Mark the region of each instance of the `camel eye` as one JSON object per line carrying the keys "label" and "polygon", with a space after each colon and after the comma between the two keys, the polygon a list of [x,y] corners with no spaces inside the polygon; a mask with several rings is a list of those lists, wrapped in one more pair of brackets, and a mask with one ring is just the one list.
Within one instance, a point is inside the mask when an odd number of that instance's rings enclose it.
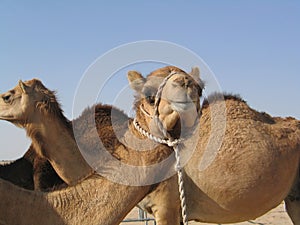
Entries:
{"label": "camel eye", "polygon": [[155,101],[155,96],[156,90],[152,88],[147,87],[147,89],[146,87],[143,91],[143,94],[146,100],[150,105],[154,105]]}
{"label": "camel eye", "polygon": [[155,102],[155,97],[153,96],[146,96],[146,100],[149,104],[153,105]]}
{"label": "camel eye", "polygon": [[11,95],[9,94],[2,97],[2,98],[5,103],[10,103],[11,99]]}

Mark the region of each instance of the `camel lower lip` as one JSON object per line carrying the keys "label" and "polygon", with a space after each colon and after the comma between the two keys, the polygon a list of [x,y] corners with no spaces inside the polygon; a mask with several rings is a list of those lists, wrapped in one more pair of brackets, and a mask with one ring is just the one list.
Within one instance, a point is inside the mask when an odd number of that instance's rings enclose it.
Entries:
{"label": "camel lower lip", "polygon": [[185,104],[187,105],[194,104],[195,106],[196,102],[194,101],[171,101],[171,104],[179,104],[184,105]]}

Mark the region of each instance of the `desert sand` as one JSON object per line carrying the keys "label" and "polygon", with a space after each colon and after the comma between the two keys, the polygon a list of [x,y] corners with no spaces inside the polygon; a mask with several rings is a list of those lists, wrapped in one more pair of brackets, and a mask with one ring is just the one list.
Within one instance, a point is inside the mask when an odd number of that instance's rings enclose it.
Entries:
{"label": "desert sand", "polygon": [[[284,203],[283,203],[263,216],[256,219],[257,220],[252,220],[247,222],[237,223],[234,225],[249,225],[253,224],[262,225],[292,225],[292,223],[284,209]],[[132,210],[132,211],[127,217],[126,219],[133,219],[133,218],[137,219],[139,215],[138,209],[136,208]],[[147,223],[143,222],[123,222],[122,225],[144,225]],[[189,222],[190,225],[212,225],[208,223],[207,223]],[[154,223],[153,221],[149,221],[147,225],[153,225]],[[153,218],[150,216],[148,216],[148,218]]]}

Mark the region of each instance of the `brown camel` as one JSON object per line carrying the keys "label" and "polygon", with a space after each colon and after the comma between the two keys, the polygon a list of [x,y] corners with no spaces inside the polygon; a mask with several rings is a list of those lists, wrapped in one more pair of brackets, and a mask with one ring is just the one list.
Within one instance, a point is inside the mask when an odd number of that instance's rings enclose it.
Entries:
{"label": "brown camel", "polygon": [[[39,80],[32,80],[27,82],[20,82],[16,88],[0,96],[0,118],[11,122],[26,129],[28,134],[33,139],[33,145],[37,152],[38,156],[46,158],[61,177],[66,181],[79,182],[77,185],[48,193],[34,192],[18,188],[4,181],[0,181],[0,196],[1,200],[0,223],[9,224],[118,224],[139,201],[157,185],[153,185],[157,178],[173,170],[174,159],[171,154],[171,162],[160,168],[159,173],[148,173],[144,168],[166,160],[172,151],[170,147],[161,144],[157,145],[151,141],[147,141],[135,128],[131,120],[119,110],[106,106],[98,105],[85,111],[81,117],[74,121],[74,133],[70,131],[70,124],[64,117],[55,99],[54,94],[45,88]],[[176,109],[170,108],[167,102],[168,93],[163,93],[158,112],[163,125],[177,136],[181,130],[191,130],[198,118],[199,112],[193,112],[191,108],[199,110],[200,87],[191,76],[175,67],[160,70],[163,75],[167,71],[175,71],[175,76],[166,83],[176,85],[175,89],[179,97],[186,98],[187,107],[184,107],[184,102],[175,102],[173,106],[177,106],[181,109],[176,114]],[[94,156],[100,152],[108,152],[121,163],[140,168],[141,173],[135,175],[139,182],[149,184],[144,186],[129,186],[116,183],[95,174],[90,176],[90,168],[80,175],[76,166],[63,165],[61,160],[65,158],[72,157],[81,169],[87,168],[83,162],[82,157],[77,147],[73,147],[74,135],[78,135],[76,140],[84,150],[80,149],[84,157]],[[147,127],[144,121],[149,120],[139,115],[139,126]],[[96,131],[102,142],[98,145],[99,139],[95,140],[93,134],[94,125],[96,125]],[[117,168],[107,168],[110,173],[123,173]],[[132,174],[128,174],[119,181],[126,183],[126,179],[131,179]],[[145,147],[145,143],[151,147],[151,151],[138,151]],[[113,126],[101,126],[107,124],[107,121],[113,121]],[[100,157],[91,163],[104,162]],[[138,150],[129,147],[134,143]],[[191,102],[196,103],[196,107],[191,107]],[[155,74],[146,79],[154,79]],[[96,167],[104,168],[97,163]],[[151,96],[143,96],[149,100]],[[58,155],[62,155],[62,159],[58,159]],[[50,141],[45,138],[51,136]],[[136,143],[139,139],[143,143]],[[187,97],[192,100],[187,102]],[[183,115],[181,121],[179,115]],[[156,130],[154,123],[152,128]],[[146,111],[148,106],[144,105]],[[65,161],[67,165],[70,160]],[[51,148],[47,145],[51,143]],[[115,115],[116,119],[112,119]]]}
{"label": "brown camel", "polygon": [[[200,122],[199,137],[197,147],[184,168],[185,173],[184,186],[186,191],[187,213],[188,219],[202,222],[219,223],[233,223],[257,218],[278,205],[285,199],[288,213],[294,224],[300,225],[300,188],[299,167],[300,145],[300,121],[292,118],[274,118],[265,113],[260,113],[250,108],[245,101],[233,96],[225,96],[226,114],[226,127],[225,134],[222,139],[221,146],[211,163],[203,168],[203,157],[210,149],[214,142],[222,137],[222,130],[219,125],[222,121],[222,105],[224,101],[216,97],[203,105],[202,114]],[[148,212],[153,214],[159,224],[179,224],[180,219],[179,215],[180,206],[178,196],[177,178],[174,177],[160,184],[139,205]],[[221,117],[213,122],[212,118],[212,110]],[[212,132],[213,127],[217,128]]]}
{"label": "brown camel", "polygon": [[[226,116],[227,123],[225,135],[221,147],[218,151],[215,159],[206,169],[201,169],[202,158],[210,141],[218,138],[220,131],[216,130],[210,135],[212,127],[218,127],[213,122],[211,115],[213,108],[218,109],[222,101],[217,99],[203,106],[200,124],[200,136],[198,145],[191,159],[185,167],[186,174],[185,185],[187,194],[188,218],[202,221],[224,223],[241,221],[251,219],[263,214],[280,203],[285,197],[287,205],[288,212],[295,224],[299,224],[299,177],[298,173],[299,157],[299,121],[292,119],[273,118],[265,113],[260,113],[252,109],[243,100],[230,96],[226,96],[225,101],[227,111]],[[171,178],[157,186],[152,193],[145,198],[141,205],[154,214],[160,224],[179,224],[179,218],[174,218],[179,210],[178,197],[175,178]],[[150,84],[152,79],[143,80],[139,74],[131,72],[129,77],[132,87],[140,93],[143,98],[136,102],[137,110],[137,116],[140,120],[145,119],[147,126],[143,128],[160,135],[158,129],[152,129],[153,101],[147,90],[149,86],[158,87]],[[151,115],[145,117],[145,113]]]}
{"label": "brown camel", "polygon": [[1,165],[0,166],[0,178],[8,181],[18,186],[22,187],[26,189],[32,190],[34,189],[33,176],[33,165],[31,155],[28,153],[32,152],[30,150],[30,148],[23,157],[13,162],[7,164]]}
{"label": "brown camel", "polygon": [[0,166],[0,178],[8,181],[18,186],[26,189],[33,190],[50,191],[61,185],[65,184],[61,178],[57,174],[49,162],[45,159],[43,159],[37,155],[35,150],[33,146],[31,145],[23,157],[14,161]]}

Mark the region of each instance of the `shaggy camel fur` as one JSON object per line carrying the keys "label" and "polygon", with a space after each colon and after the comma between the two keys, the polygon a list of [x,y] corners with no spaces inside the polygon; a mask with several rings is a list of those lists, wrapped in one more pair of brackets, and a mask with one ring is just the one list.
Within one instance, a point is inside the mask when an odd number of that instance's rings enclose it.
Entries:
{"label": "shaggy camel fur", "polygon": [[[0,212],[1,223],[18,224],[118,224],[126,215],[154,186],[150,185],[139,187],[133,187],[117,184],[97,175],[93,175],[75,186],[46,194],[22,190],[3,181],[0,182],[1,196],[0,208],[5,209]],[[101,151],[107,151],[116,159],[125,164],[141,167],[154,164],[164,160],[172,151],[169,147],[152,143],[153,149],[149,151],[137,151],[126,146],[117,139],[116,134],[121,135],[121,139],[128,144],[138,139],[145,140],[135,129],[131,121],[121,112],[115,109],[111,116],[112,107],[99,105],[85,111],[82,116],[75,121],[74,129],[81,134],[77,141],[86,148],[86,156],[97,154],[95,147],[98,141],[88,137],[96,123],[96,130],[105,148],[97,149]],[[27,82],[21,84],[14,89],[0,96],[2,100],[0,104],[0,117],[20,126],[28,128],[27,123],[33,115],[40,113],[34,121],[39,123],[45,120],[51,129],[56,128],[58,123],[53,119],[60,111],[51,109],[54,101],[41,101],[41,95],[48,92],[38,79]],[[192,117],[196,123],[199,113],[192,113],[189,118],[187,114],[183,123],[172,121],[180,119],[174,112],[176,110],[167,109],[167,105],[163,100],[160,104],[159,114],[165,118],[164,125],[169,129],[175,130],[180,128],[184,129],[186,124],[191,125]],[[173,68],[185,79],[190,78],[192,82],[185,81],[184,87],[180,84],[181,80],[175,81],[181,89],[185,90],[180,94],[189,95],[199,105],[199,87],[194,89],[195,83],[191,76],[178,69]],[[157,174],[146,173],[138,174],[140,180],[150,184],[155,183]],[[48,149],[43,145],[34,145],[41,156],[48,156],[49,151],[59,150],[56,148]],[[47,133],[45,125],[41,129],[33,130],[34,135],[28,131],[30,137],[46,137],[38,132]],[[172,162],[160,171],[159,177],[170,170],[174,170]],[[55,169],[66,165],[60,165],[53,159],[49,160]],[[104,129],[102,125],[113,120],[115,127],[109,126]],[[50,119],[44,119],[45,110],[56,115],[46,114]],[[66,149],[64,144],[61,149],[62,155]],[[25,103],[31,107],[19,107]],[[145,126],[141,117],[140,125]],[[42,138],[42,144],[48,141]],[[56,156],[55,152],[50,152],[52,156]],[[185,113],[183,108],[179,113]],[[113,172],[119,168],[112,168]],[[31,114],[29,118],[24,116]],[[69,152],[74,149],[67,149]],[[144,147],[140,145],[138,149]],[[131,173],[126,176],[131,177]],[[117,117],[114,121],[113,116]]]}
{"label": "shaggy camel fur", "polygon": [[[300,121],[292,118],[274,118],[265,113],[260,113],[252,109],[241,99],[231,96],[225,96],[226,114],[226,126],[225,135],[222,140],[222,144],[214,159],[205,169],[201,169],[202,159],[205,151],[209,151],[209,141],[218,140],[222,133],[219,125],[214,123],[220,123],[220,120],[212,121],[212,108],[219,109],[223,101],[218,99],[210,100],[210,104],[204,103],[200,124],[198,145],[184,168],[186,174],[184,186],[186,191],[187,215],[189,220],[214,223],[233,223],[253,219],[262,215],[285,200],[288,213],[294,224],[299,225],[300,205],[299,199],[300,195],[299,163],[300,149]],[[146,197],[139,205],[149,212],[153,213],[159,224],[179,224],[180,218],[178,213],[180,206],[177,191],[177,182],[175,177],[166,182],[158,185],[155,190]],[[211,132],[213,126],[218,129]],[[174,223],[175,214],[178,217]]]}

